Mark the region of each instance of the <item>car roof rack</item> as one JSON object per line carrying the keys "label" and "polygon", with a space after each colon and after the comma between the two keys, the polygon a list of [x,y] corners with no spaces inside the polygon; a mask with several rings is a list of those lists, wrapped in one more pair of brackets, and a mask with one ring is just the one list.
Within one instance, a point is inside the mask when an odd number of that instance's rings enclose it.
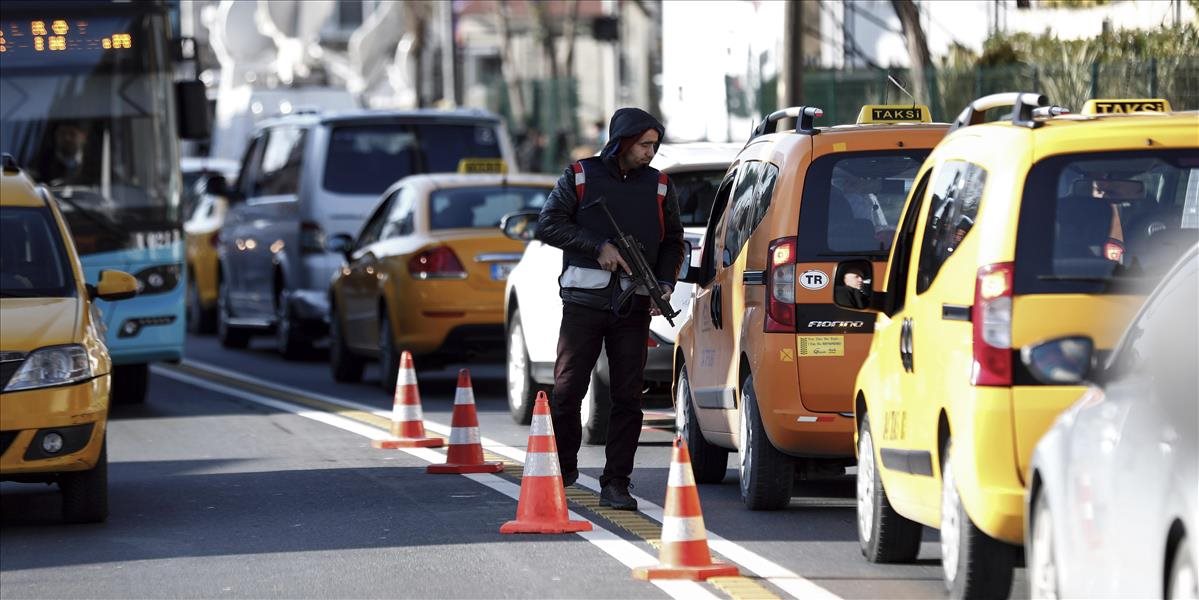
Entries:
{"label": "car roof rack", "polygon": [[1039,127],[1045,118],[1070,113],[1069,109],[1055,105],[1050,105],[1047,97],[1043,94],[1028,92],[1009,92],[988,95],[977,99],[968,104],[953,122],[949,130],[950,133],[964,127],[985,123],[985,114],[988,110],[1008,106],[1012,107],[1010,118],[1014,125],[1031,128]]}
{"label": "car roof rack", "polygon": [[775,132],[779,121],[785,118],[798,118],[798,122],[794,132],[814,135],[820,132],[813,125],[814,119],[823,116],[823,109],[813,106],[798,106],[779,110],[770,114],[752,130],[748,142],[760,136]]}

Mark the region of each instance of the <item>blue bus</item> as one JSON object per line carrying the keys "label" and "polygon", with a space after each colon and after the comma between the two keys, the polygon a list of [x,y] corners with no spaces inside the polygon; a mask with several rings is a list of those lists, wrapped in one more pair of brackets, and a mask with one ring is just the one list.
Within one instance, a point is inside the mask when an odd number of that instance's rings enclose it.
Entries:
{"label": "blue bus", "polygon": [[202,84],[195,80],[176,85],[174,74],[177,40],[173,39],[168,5],[164,2],[29,2],[6,0],[0,8],[0,151],[11,154],[31,175],[53,191],[70,226],[88,282],[94,282],[102,269],[118,269],[135,275],[141,284],[138,297],[117,303],[98,302],[114,367],[112,399],[116,403],[144,402],[150,361],[179,361],[183,356],[185,275],[180,192],[179,139],[207,136],[207,116]]}

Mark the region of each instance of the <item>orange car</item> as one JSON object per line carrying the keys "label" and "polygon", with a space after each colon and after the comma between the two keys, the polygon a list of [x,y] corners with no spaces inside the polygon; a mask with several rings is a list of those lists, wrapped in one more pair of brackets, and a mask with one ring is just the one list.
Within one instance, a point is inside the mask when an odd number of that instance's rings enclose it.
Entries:
{"label": "orange car", "polygon": [[502,353],[504,349],[504,288],[507,275],[520,259],[525,243],[506,237],[499,227],[501,217],[510,212],[542,206],[556,182],[556,177],[525,174],[419,174],[402,179],[388,189],[355,240],[344,234],[330,237],[328,249],[343,253],[346,259],[330,286],[330,360],[335,381],[360,381],[367,358],[379,359],[384,388],[394,389],[400,353],[406,349],[417,356],[417,367],[428,367],[475,354]]}
{"label": "orange car", "polygon": [[[696,481],[717,483],[725,477],[728,451],[737,450],[742,500],[752,510],[772,510],[788,505],[796,473],[839,472],[854,459],[853,382],[872,338],[874,317],[835,307],[831,279],[838,261],[845,257],[873,260],[875,273],[859,273],[867,285],[885,264],[897,220],[916,171],[949,126],[931,123],[926,106],[866,106],[856,124],[816,129],[812,121],[823,113],[816,107],[789,108],[770,115],[755,131],[719,187],[704,238],[700,263],[684,280],[697,284],[690,317],[679,333],[674,360],[676,425],[689,444]],[[798,119],[796,131],[773,132],[782,118]]]}

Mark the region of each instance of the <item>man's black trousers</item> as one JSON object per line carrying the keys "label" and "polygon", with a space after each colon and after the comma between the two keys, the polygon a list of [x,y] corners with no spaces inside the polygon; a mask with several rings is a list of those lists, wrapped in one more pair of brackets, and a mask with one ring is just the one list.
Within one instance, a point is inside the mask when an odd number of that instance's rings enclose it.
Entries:
{"label": "man's black trousers", "polygon": [[600,480],[601,486],[613,481],[628,483],[642,426],[641,394],[643,387],[643,374],[647,353],[647,338],[650,319],[648,297],[633,296],[630,313],[622,317],[605,310],[599,310],[568,302],[564,303],[555,368],[555,381],[551,407],[552,418],[561,470],[564,474],[577,470],[577,457],[582,435],[580,418],[581,402],[589,386],[591,374],[602,347],[606,347],[610,376],[611,408],[606,445],[606,465]]}

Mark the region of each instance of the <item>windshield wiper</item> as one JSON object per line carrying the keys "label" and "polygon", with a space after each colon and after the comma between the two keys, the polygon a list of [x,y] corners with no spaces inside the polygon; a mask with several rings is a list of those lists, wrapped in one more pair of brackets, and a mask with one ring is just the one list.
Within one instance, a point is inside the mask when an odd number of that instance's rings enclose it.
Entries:
{"label": "windshield wiper", "polygon": [[84,207],[67,196],[56,193],[56,198],[98,225],[119,239],[128,239],[130,233],[123,229],[103,214]]}

